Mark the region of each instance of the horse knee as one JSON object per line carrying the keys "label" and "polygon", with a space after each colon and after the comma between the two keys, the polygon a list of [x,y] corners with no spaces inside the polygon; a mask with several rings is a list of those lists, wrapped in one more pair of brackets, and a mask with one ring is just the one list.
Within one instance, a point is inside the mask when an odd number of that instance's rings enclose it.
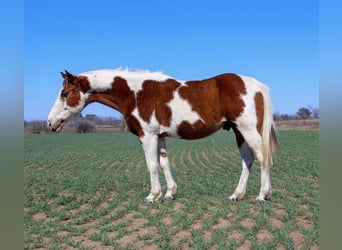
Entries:
{"label": "horse knee", "polygon": [[166,150],[165,149],[161,149],[160,152],[160,157],[163,158],[167,158],[168,156],[168,154]]}
{"label": "horse knee", "polygon": [[160,152],[160,165],[161,169],[165,169],[165,167],[168,167],[168,154],[166,150],[165,149],[161,149]]}

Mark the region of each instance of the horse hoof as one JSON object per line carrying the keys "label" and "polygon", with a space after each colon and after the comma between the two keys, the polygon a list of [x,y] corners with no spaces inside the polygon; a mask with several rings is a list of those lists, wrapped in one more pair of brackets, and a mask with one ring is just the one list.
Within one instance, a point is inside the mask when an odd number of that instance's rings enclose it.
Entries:
{"label": "horse hoof", "polygon": [[172,197],[167,196],[169,197],[164,197],[162,201],[165,202],[171,202],[175,200],[175,197],[171,196]]}
{"label": "horse hoof", "polygon": [[237,196],[233,195],[232,195],[228,197],[228,200],[233,203],[237,202],[239,199]]}
{"label": "horse hoof", "polygon": [[237,202],[239,199],[237,198],[228,198],[229,201],[233,203]]}
{"label": "horse hoof", "polygon": [[154,201],[146,198],[144,200],[145,205],[146,204],[154,204]]}
{"label": "horse hoof", "polygon": [[269,196],[265,196],[263,197],[257,197],[256,200],[257,203],[261,204],[265,202],[270,200],[271,198]]}

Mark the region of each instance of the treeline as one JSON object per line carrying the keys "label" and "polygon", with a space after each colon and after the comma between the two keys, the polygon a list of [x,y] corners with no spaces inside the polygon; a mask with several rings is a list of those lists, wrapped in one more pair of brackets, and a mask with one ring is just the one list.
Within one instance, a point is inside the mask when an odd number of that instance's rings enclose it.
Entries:
{"label": "treeline", "polygon": [[[95,115],[91,114],[84,116],[80,114],[69,121],[64,127],[62,131],[71,131],[79,133],[97,132],[106,129],[104,128],[109,128],[113,130],[122,131],[126,131],[126,124],[123,118],[107,117],[99,117]],[[36,120],[34,121],[24,121],[24,127],[25,133],[31,133],[36,134],[45,133],[49,133],[51,132],[47,125],[46,121]]]}
{"label": "treeline", "polygon": [[309,105],[308,107],[303,107],[299,108],[296,114],[280,114],[279,112],[275,112],[273,115],[273,117],[275,121],[292,120],[303,120],[304,125],[305,124],[305,120],[310,119],[319,119],[319,108],[315,108]]}

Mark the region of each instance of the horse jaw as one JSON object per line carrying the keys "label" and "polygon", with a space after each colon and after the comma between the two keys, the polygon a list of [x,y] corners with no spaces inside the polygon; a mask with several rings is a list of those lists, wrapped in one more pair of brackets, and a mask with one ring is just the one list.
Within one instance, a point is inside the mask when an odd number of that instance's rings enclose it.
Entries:
{"label": "horse jaw", "polygon": [[64,120],[59,120],[59,123],[55,123],[54,126],[51,127],[51,128],[53,132],[58,132],[56,133],[60,132],[65,122]]}
{"label": "horse jaw", "polygon": [[63,126],[73,115],[69,110],[64,110],[63,108],[62,112],[57,112],[61,110],[57,110],[55,106],[51,109],[49,116],[48,115],[47,126],[54,132],[60,132]]}

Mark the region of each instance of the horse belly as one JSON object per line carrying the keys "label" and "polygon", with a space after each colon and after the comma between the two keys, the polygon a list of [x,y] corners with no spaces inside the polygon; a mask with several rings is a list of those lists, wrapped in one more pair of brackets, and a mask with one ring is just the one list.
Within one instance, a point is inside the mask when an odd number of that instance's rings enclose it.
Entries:
{"label": "horse belly", "polygon": [[221,123],[207,124],[200,120],[199,120],[193,124],[190,123],[186,121],[184,121],[178,126],[177,130],[177,134],[180,138],[187,139],[198,139],[206,137],[212,134],[221,128],[222,128],[222,124]]}

